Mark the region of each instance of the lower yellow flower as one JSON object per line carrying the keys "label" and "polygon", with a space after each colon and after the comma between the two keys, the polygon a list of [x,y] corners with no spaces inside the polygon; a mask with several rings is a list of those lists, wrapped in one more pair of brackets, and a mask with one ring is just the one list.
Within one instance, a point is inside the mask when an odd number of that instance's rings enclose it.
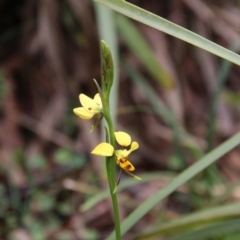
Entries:
{"label": "lower yellow flower", "polygon": [[[133,177],[139,180],[141,179],[129,172],[136,170],[132,163],[128,160],[128,155],[129,157],[130,153],[137,149],[140,145],[136,142],[132,142],[131,144],[131,138],[127,133],[123,132],[115,132],[115,136],[117,143],[123,147],[123,149],[118,150],[114,150],[113,146],[110,144],[105,142],[101,143],[95,147],[91,153],[96,155],[105,156],[113,156],[113,154],[116,158],[116,162],[119,166],[120,168],[124,170]],[[125,148],[131,145],[129,150]]]}
{"label": "lower yellow flower", "polygon": [[79,97],[80,102],[82,105],[82,107],[74,108],[73,111],[76,115],[83,119],[90,119],[95,115],[101,113],[102,109],[102,102],[99,93],[95,95],[93,99],[89,98],[89,97],[83,94],[80,94]]}

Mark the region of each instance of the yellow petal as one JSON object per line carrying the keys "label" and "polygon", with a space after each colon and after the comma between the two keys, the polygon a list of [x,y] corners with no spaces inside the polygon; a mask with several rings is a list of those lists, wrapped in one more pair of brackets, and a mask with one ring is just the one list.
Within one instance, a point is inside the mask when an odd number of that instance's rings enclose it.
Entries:
{"label": "yellow petal", "polygon": [[93,113],[99,112],[101,110],[101,106],[97,105],[95,101],[84,94],[80,94],[79,97],[80,101],[82,105],[86,110],[87,111]]}
{"label": "yellow petal", "polygon": [[118,160],[122,158],[124,158],[128,156],[129,155],[129,151],[125,149],[123,150],[117,150],[114,152]]}
{"label": "yellow petal", "polygon": [[139,146],[137,142],[132,142],[130,149],[127,151],[127,155],[126,156],[130,155],[129,154],[137,149],[138,149]]}
{"label": "yellow petal", "polygon": [[93,117],[94,113],[91,113],[87,111],[82,107],[77,107],[79,108],[74,108],[73,111],[76,115],[83,119],[91,119]]}
{"label": "yellow petal", "polygon": [[102,143],[101,143],[94,148],[91,153],[96,155],[103,156],[112,156],[114,151],[114,149],[112,145],[108,143],[104,142]]}
{"label": "yellow petal", "polygon": [[131,144],[131,148],[129,150],[125,149],[121,150],[115,150],[114,154],[116,155],[118,161],[119,160],[122,158],[125,158],[129,156],[131,152],[132,152],[138,148],[139,146],[140,145],[136,142],[134,142]]}
{"label": "yellow petal", "polygon": [[136,150],[139,146],[140,145],[136,142],[132,142],[130,149],[129,151],[128,149],[128,156],[132,151]]}
{"label": "yellow petal", "polygon": [[130,145],[131,141],[131,139],[130,135],[124,132],[118,131],[120,132],[115,132],[115,136],[116,140],[117,141],[119,145],[124,146],[126,147]]}
{"label": "yellow petal", "polygon": [[118,161],[117,162],[121,168],[127,171],[134,171],[135,169],[135,168],[131,163],[130,161],[125,158],[122,158]]}
{"label": "yellow petal", "polygon": [[102,109],[102,101],[99,93],[97,93],[94,97],[94,99],[95,103],[101,107]]}

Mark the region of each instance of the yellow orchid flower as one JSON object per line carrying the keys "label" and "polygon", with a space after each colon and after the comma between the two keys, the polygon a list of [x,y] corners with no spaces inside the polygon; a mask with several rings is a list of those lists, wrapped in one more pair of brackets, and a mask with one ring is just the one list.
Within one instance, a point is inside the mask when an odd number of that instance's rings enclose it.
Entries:
{"label": "yellow orchid flower", "polygon": [[98,114],[101,113],[102,109],[102,102],[99,93],[97,93],[94,97],[93,99],[92,99],[87,96],[83,94],[80,94],[79,97],[80,102],[82,105],[82,107],[74,108],[73,111],[76,115],[83,119],[85,119],[87,120],[92,118],[93,116]]}
{"label": "yellow orchid flower", "polygon": [[127,158],[132,151],[136,150],[139,146],[140,145],[136,142],[132,142],[132,145],[131,143],[131,139],[130,135],[124,132],[119,131],[114,133],[115,135],[116,140],[118,144],[125,148],[129,146],[131,144],[130,148],[128,151],[127,149],[115,150],[115,152],[114,152],[117,159],[117,164],[123,169],[127,171],[134,171],[135,169],[135,168]]}
{"label": "yellow orchid flower", "polygon": [[[105,142],[101,143],[95,147],[91,153],[96,155],[105,156],[113,156],[113,154],[116,158],[116,162],[119,166],[120,168],[124,170],[133,177],[139,180],[141,179],[129,172],[136,170],[132,163],[128,160],[128,155],[129,157],[130,153],[137,149],[140,145],[136,142],[132,142],[131,144],[131,138],[127,133],[123,132],[114,132],[117,143],[123,147],[123,149],[119,150],[114,150],[113,146],[110,144]],[[129,150],[125,149],[130,145],[131,145]]]}

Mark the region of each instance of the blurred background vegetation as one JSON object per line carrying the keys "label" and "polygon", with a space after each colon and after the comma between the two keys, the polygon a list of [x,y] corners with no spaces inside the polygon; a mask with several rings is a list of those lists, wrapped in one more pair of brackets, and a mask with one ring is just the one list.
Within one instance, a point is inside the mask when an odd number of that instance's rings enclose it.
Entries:
{"label": "blurred background vegetation", "polygon": [[[92,79],[100,80],[99,27],[96,15],[97,8],[91,0],[61,0],[57,1],[39,0],[1,0],[0,5],[0,215],[0,239],[39,240],[43,239],[70,240],[81,239],[85,240],[105,239],[113,229],[110,203],[102,194],[106,185],[103,162],[97,157],[90,155],[90,151],[100,142],[100,132],[96,130],[90,134],[91,123],[79,119],[73,114],[72,109],[79,106],[78,94],[83,93],[93,97],[97,91]],[[140,149],[133,154],[131,159],[136,168],[136,175],[146,174],[146,180],[129,185],[129,176],[123,175],[120,184],[119,194],[121,213],[123,218],[143,201],[165,185],[176,175],[240,129],[240,94],[239,67],[179,40],[113,12],[116,25],[117,48],[119,57],[118,72],[119,81],[117,119],[116,128],[130,133],[133,139],[139,141]],[[132,228],[124,239],[128,240],[135,239],[135,235],[160,226],[194,212],[236,202],[240,200],[240,148],[230,152],[215,165],[210,167],[161,202]],[[186,28],[218,44],[237,52],[240,33],[240,2],[236,0],[223,1],[209,0],[147,0],[133,0],[128,1],[136,5]],[[164,237],[155,239],[174,239],[188,229],[199,234],[200,219],[195,222],[161,230]],[[227,226],[223,232],[218,230],[225,228],[220,226],[209,235],[202,235],[201,239],[240,240],[240,231]],[[240,210],[224,215],[239,223]],[[198,239],[193,236],[189,238],[184,237],[180,239]],[[207,232],[206,224],[200,226]]]}

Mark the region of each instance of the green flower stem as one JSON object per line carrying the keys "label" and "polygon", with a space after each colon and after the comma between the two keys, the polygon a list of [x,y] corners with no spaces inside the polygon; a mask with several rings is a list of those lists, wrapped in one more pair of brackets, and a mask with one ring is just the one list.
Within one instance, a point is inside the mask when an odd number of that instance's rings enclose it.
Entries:
{"label": "green flower stem", "polygon": [[[110,192],[112,202],[114,219],[115,229],[116,240],[121,240],[120,215],[119,217],[118,201],[115,189],[115,182],[116,168],[115,157],[114,156],[110,157],[106,157],[106,166]],[[109,134],[108,135],[110,142],[110,143],[114,148],[115,150],[115,142],[114,127],[112,119],[110,114],[109,107],[109,102],[106,102],[106,100],[104,97],[103,93],[100,88],[96,81],[95,82],[97,87],[99,91],[100,97],[101,95],[103,106],[103,114],[107,123],[108,127]]]}
{"label": "green flower stem", "polygon": [[[116,170],[115,165],[116,167],[115,158],[113,157],[107,157],[106,160],[106,166],[109,184],[110,189],[110,193],[112,201],[114,218],[115,228],[116,239],[119,240],[121,239],[120,216],[119,215],[118,202],[116,192],[114,191],[115,189],[115,178]],[[110,139],[110,143],[115,149],[115,143],[114,128],[112,120],[110,114],[105,112],[105,118],[108,125]]]}
{"label": "green flower stem", "polygon": [[[102,86],[102,90],[95,79],[94,81],[99,92],[102,102],[103,109],[102,113],[107,123],[108,127],[108,131],[107,138],[109,137],[110,143],[115,150],[115,142],[114,127],[112,119],[110,113],[110,109],[109,98],[111,89],[113,82],[114,70],[112,57],[111,52],[109,48],[104,41],[101,41],[101,57],[102,79],[101,78]],[[117,196],[115,189],[116,182],[115,178],[116,172],[115,166],[116,168],[115,157],[113,156],[111,157],[106,157],[106,166],[109,185],[111,198],[112,202],[114,219],[116,240],[121,240],[121,234],[120,221]]]}

